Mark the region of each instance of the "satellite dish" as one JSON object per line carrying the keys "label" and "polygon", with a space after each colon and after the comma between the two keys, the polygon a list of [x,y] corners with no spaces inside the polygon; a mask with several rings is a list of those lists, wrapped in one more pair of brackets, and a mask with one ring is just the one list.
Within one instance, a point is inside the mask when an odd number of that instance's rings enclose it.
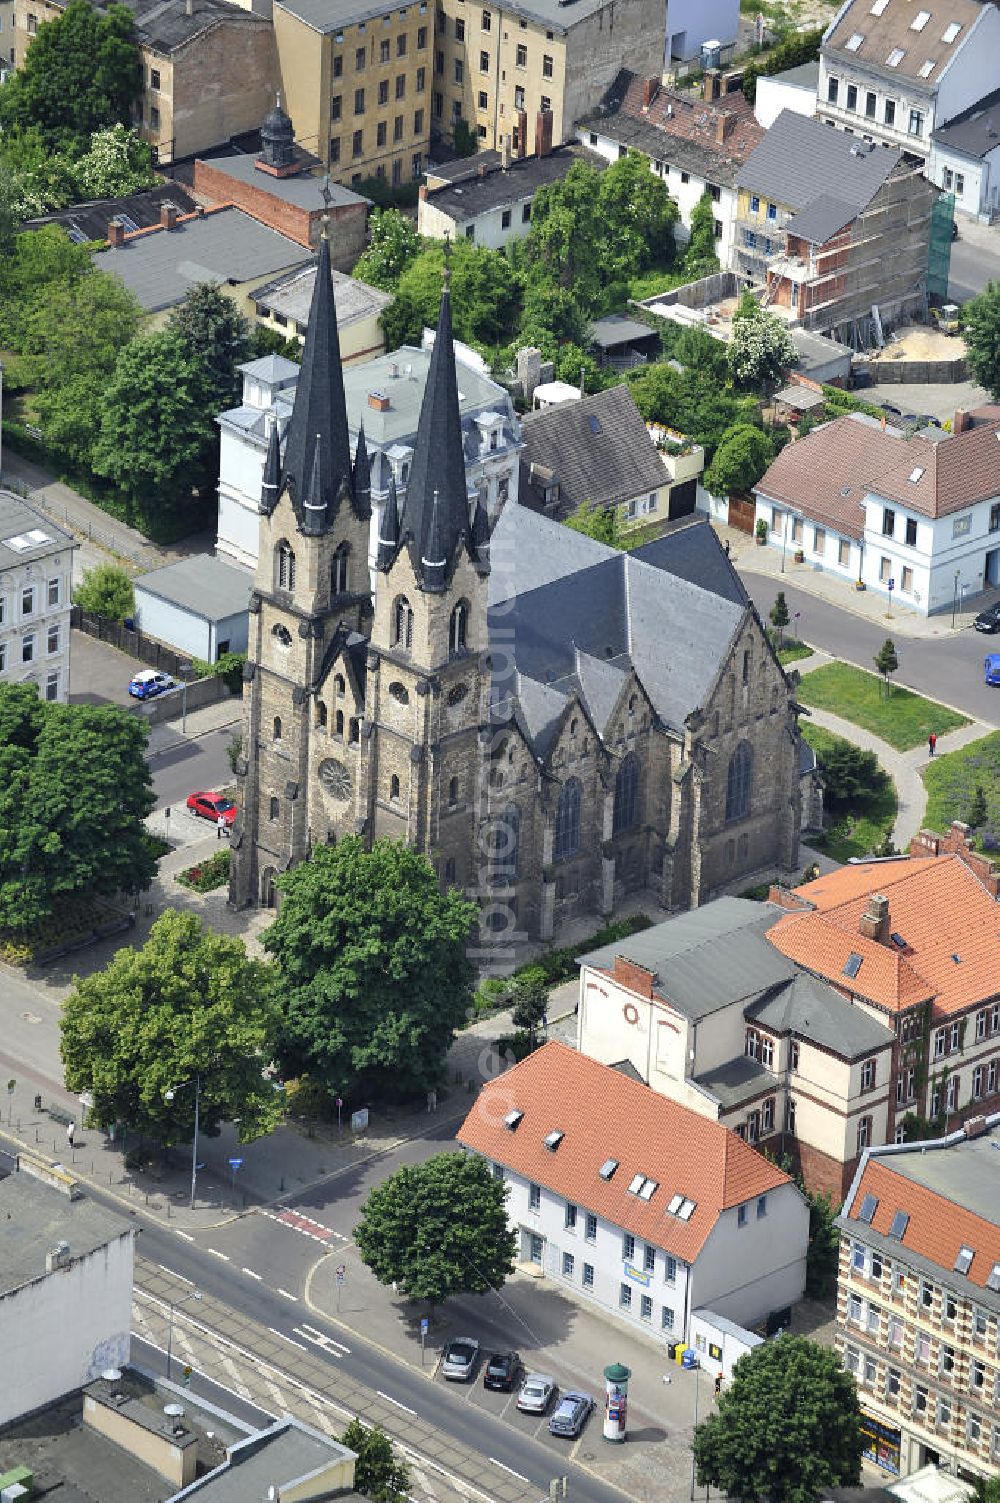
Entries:
{"label": "satellite dish", "polygon": [[110,1368],[101,1372],[100,1376],[105,1381],[109,1383],[115,1383],[121,1380],[122,1375],[121,1371],[115,1368]]}
{"label": "satellite dish", "polygon": [[172,1419],[177,1419],[183,1417],[184,1413],[183,1407],[180,1404],[172,1403],[165,1406],[163,1411],[166,1416]]}

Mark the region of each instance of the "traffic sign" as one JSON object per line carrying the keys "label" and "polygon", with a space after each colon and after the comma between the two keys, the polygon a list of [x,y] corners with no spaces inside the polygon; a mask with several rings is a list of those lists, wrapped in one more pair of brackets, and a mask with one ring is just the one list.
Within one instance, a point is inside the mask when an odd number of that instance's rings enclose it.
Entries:
{"label": "traffic sign", "polygon": [[429,1332],[429,1318],[425,1317],[421,1319],[420,1325],[421,1335],[424,1336]]}
{"label": "traffic sign", "polygon": [[340,1264],[336,1270],[336,1280],[339,1285],[343,1285],[346,1281],[346,1265]]}
{"label": "traffic sign", "polygon": [[895,587],[895,579],[891,576],[888,581],[887,585],[889,592],[893,591]]}
{"label": "traffic sign", "polygon": [[229,1158],[228,1163],[231,1170],[235,1171],[242,1167],[244,1159],[240,1157]]}

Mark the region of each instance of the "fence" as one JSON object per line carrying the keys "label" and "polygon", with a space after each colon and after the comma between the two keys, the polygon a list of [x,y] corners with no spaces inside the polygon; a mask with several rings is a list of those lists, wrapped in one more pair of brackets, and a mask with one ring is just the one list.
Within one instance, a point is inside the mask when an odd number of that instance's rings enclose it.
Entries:
{"label": "fence", "polygon": [[83,515],[73,512],[65,505],[54,501],[46,495],[44,489],[31,487],[19,476],[0,471],[0,486],[20,496],[75,536],[95,543],[107,551],[127,561],[137,568],[148,569],[154,565],[158,551],[152,543],[147,552],[126,542],[122,537],[95,525]]}
{"label": "fence", "polygon": [[190,660],[135,629],[130,629],[120,623],[103,618],[86,615],[80,606],[74,605],[71,610],[71,627],[107,643],[123,652],[173,676],[182,677],[190,667]]}

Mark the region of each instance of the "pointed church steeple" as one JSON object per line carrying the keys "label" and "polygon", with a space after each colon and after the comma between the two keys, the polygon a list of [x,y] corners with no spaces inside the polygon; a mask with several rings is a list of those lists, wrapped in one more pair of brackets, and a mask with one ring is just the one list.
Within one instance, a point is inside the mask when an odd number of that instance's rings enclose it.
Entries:
{"label": "pointed church steeple", "polygon": [[425,590],[437,593],[444,592],[449,559],[445,551],[440,525],[439,494],[435,489],[433,499],[430,523],[426,538],[426,548],[421,560],[423,572],[423,586]]}
{"label": "pointed church steeple", "polygon": [[324,224],[301,367],[285,448],[283,479],[301,524],[306,488],[310,484],[316,436],[321,435],[318,487],[325,509],[325,523],[332,522],[338,503],[344,495],[352,495],[352,471],[340,347],[331,274],[329,243]]}
{"label": "pointed church steeple", "polygon": [[313,453],[313,460],[310,478],[303,500],[302,508],[301,529],[304,534],[315,535],[323,532],[327,515],[327,503],[323,494],[322,459],[323,444],[321,433],[316,433]]}
{"label": "pointed church steeple", "polygon": [[370,466],[363,421],[359,430],[354,460],[353,479],[353,487],[356,509],[360,516],[370,516]]}
{"label": "pointed church steeple", "polygon": [[267,450],[263,474],[259,510],[264,515],[271,515],[279,499],[281,487],[281,467],[280,444],[277,421],[273,414],[268,417],[268,433]]}
{"label": "pointed church steeple", "polygon": [[[449,288],[448,247],[446,243],[444,282],[437,329],[422,403],[408,485],[403,525],[411,540],[410,552],[417,579],[429,589],[443,588],[425,580],[424,559],[445,559],[445,577],[449,576],[460,538],[469,538],[469,510],[464,447],[458,395]],[[433,525],[436,532],[436,543],[431,547],[429,535]]]}
{"label": "pointed church steeple", "polygon": [[396,557],[399,548],[400,530],[397,497],[394,476],[390,477],[387,499],[383,513],[380,530],[376,563],[377,569],[382,572],[388,571]]}

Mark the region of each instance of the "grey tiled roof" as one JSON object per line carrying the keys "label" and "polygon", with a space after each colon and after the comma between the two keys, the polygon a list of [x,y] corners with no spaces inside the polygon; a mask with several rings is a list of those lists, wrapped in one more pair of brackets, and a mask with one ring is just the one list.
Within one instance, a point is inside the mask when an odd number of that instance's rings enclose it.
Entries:
{"label": "grey tiled roof", "polygon": [[[257,307],[303,325],[307,322],[317,268],[313,264],[278,278],[253,292],[253,301]],[[393,294],[371,287],[335,270],[332,274],[338,327],[342,329],[363,318],[381,313],[393,300]]]}
{"label": "grey tiled roof", "polygon": [[534,462],[555,472],[560,487],[559,514],[565,516],[585,502],[595,507],[615,505],[664,486],[670,479],[626,384],[621,383],[579,401],[565,402],[522,418],[522,430],[525,447],[521,457],[521,488],[526,499],[541,505],[542,497],[531,484],[530,465]]}
{"label": "grey tiled roof", "polygon": [[786,226],[788,234],[796,236],[815,244],[822,245],[852,220],[856,214],[856,207],[832,194],[820,193],[802,209],[791,216]]}
{"label": "grey tiled roof", "polygon": [[301,245],[232,206],[180,221],[174,230],[155,230],[127,240],[122,247],[108,247],[96,253],[98,269],[115,274],[135,295],[146,312],[162,311],[179,303],[191,287],[201,282],[240,284],[311,261],[311,254]]}
{"label": "grey tiled roof", "polygon": [[196,206],[195,201],[178,182],[172,181],[144,191],[122,197],[101,199],[84,203],[25,222],[24,229],[31,229],[50,224],[62,226],[72,237],[74,229],[88,240],[106,240],[110,220],[117,216],[126,216],[138,228],[147,228],[160,223],[161,205],[175,204],[179,214],[194,213]]}
{"label": "grey tiled roof", "polygon": [[[186,0],[122,0],[134,16],[137,41],[153,50],[167,55],[184,46],[210,27],[221,24],[259,28],[270,24],[269,19],[222,0],[192,0],[189,14]],[[91,0],[94,9],[105,14],[108,8],[102,0]]]}
{"label": "grey tiled roof", "polygon": [[134,582],[137,594],[145,593],[190,612],[205,620],[217,622],[246,612],[254,577],[248,572],[209,555],[199,554],[138,577]]}
{"label": "grey tiled roof", "polygon": [[749,598],[741,579],[730,560],[718,545],[717,537],[706,518],[687,518],[663,535],[633,550],[630,556],[707,589],[735,604],[746,604]]}
{"label": "grey tiled roof", "polygon": [[869,203],[902,157],[900,153],[883,146],[861,142],[858,138],[786,109],[777,118],[736,175],[736,186],[797,212],[822,196],[836,197],[857,213]]}
{"label": "grey tiled roof", "polygon": [[789,984],[776,987],[763,998],[746,1008],[746,1017],[779,1034],[794,1034],[851,1061],[893,1044],[894,1033],[859,1007],[853,1005],[831,988],[808,974],[798,973]]}
{"label": "grey tiled roof", "polygon": [[[77,545],[73,536],[53,523],[46,514],[36,510],[12,492],[0,489],[0,569],[5,569],[22,562],[28,562],[45,557]],[[7,543],[8,539],[25,535],[33,531],[44,533],[45,539],[26,549],[12,549]]]}
{"label": "grey tiled roof", "polygon": [[540,187],[561,180],[577,160],[602,170],[608,166],[606,159],[576,144],[558,147],[541,158],[535,156],[514,160],[506,171],[500,167],[497,152],[487,152],[466,160],[476,163],[482,156],[487,175],[480,177],[474,172],[459,178],[454,171],[455,164],[447,164],[444,170],[453,178],[447,187],[429,190],[427,200],[434,208],[448,215],[457,223],[464,223],[494,209],[530,200]]}
{"label": "grey tiled roof", "polygon": [[1000,147],[1000,89],[979,100],[976,104],[933,132],[932,139],[941,146],[977,159],[985,156]]}
{"label": "grey tiled roof", "polygon": [[[369,20],[386,14],[385,5],[372,0],[275,0],[280,7],[321,33],[329,33],[356,22]],[[563,34],[575,23],[595,14],[609,4],[609,0],[574,0],[570,6],[563,0],[508,0],[504,8],[506,14],[539,21],[552,30]]]}

